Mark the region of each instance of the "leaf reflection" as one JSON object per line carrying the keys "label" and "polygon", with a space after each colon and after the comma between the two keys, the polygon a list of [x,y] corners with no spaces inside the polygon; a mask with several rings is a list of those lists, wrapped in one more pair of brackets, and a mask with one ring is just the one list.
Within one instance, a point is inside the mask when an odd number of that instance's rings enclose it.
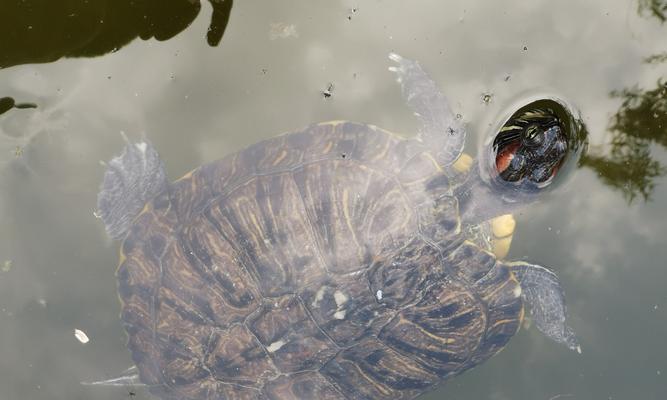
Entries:
{"label": "leaf reflection", "polygon": [[648,15],[659,19],[662,24],[667,20],[667,1],[663,0],[638,0],[638,12],[640,16]]}
{"label": "leaf reflection", "polygon": [[667,149],[667,83],[659,78],[656,89],[646,90],[636,86],[609,93],[611,97],[623,99],[619,110],[611,117],[609,129],[612,135],[609,154],[605,154],[591,152],[583,157],[581,164],[596,171],[604,183],[621,192],[626,200],[631,203],[639,196],[646,201],[650,200],[657,178],[667,174],[667,168],[651,156],[651,144],[659,144]]}
{"label": "leaf reflection", "polygon": [[[162,41],[172,38],[190,25],[199,13],[201,6],[199,0],[74,0],[65,2],[38,0],[3,0],[0,15],[0,69],[20,64],[53,62],[63,57],[93,57],[117,51],[138,37],[146,40],[152,38]],[[233,0],[209,0],[213,8],[211,20],[207,33],[207,43],[214,47],[220,42],[228,22]]]}

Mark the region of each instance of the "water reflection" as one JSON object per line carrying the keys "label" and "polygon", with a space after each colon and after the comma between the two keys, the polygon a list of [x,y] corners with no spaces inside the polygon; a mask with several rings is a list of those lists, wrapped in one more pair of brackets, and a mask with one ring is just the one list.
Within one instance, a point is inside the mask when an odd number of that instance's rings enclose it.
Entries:
{"label": "water reflection", "polygon": [[37,108],[37,105],[33,103],[17,103],[13,98],[9,97],[2,97],[0,100],[0,115],[14,108],[18,109]]}
{"label": "water reflection", "polygon": [[645,58],[644,62],[648,64],[656,64],[660,63],[665,62],[667,61],[667,52],[663,52],[663,53],[654,54]]}
{"label": "water reflection", "polygon": [[[31,0],[12,0],[3,2],[3,10],[0,19],[0,69],[22,64],[52,62],[64,57],[93,57],[117,51],[138,37],[145,40],[152,38],[162,41],[171,38],[189,26],[200,11],[201,5],[198,0],[75,0],[66,2]],[[214,47],[220,42],[228,22],[233,0],[208,0],[213,8],[211,22],[207,32],[207,43]]]}
{"label": "water reflection", "polygon": [[[608,153],[595,148],[582,158],[581,165],[593,169],[605,184],[622,193],[627,202],[631,203],[639,197],[646,201],[650,200],[655,187],[656,180],[667,173],[667,168],[652,156],[651,149],[652,144],[658,144],[667,149],[667,134],[664,130],[667,126],[667,83],[658,78],[655,89],[647,90],[636,86],[612,91],[609,97],[623,100],[616,114],[611,117],[608,129],[611,134]],[[658,18],[661,24],[667,21],[667,0],[638,0],[637,14],[642,17]],[[644,63],[653,65],[667,62],[667,52],[649,55],[643,59]]]}
{"label": "water reflection", "polygon": [[667,1],[663,0],[639,0],[638,5],[638,12],[640,16],[644,16],[648,15],[657,18],[663,24],[667,19]]}
{"label": "water reflection", "polygon": [[604,183],[621,192],[627,201],[631,202],[639,196],[646,201],[650,199],[655,186],[656,179],[667,173],[667,168],[651,156],[651,144],[658,144],[667,149],[667,135],[665,131],[667,127],[667,82],[659,79],[654,90],[646,90],[637,86],[617,91],[612,91],[610,97],[622,99],[620,109],[611,117],[609,130],[612,135],[608,154],[604,154],[600,151],[592,151],[582,158],[582,165],[595,170]]}

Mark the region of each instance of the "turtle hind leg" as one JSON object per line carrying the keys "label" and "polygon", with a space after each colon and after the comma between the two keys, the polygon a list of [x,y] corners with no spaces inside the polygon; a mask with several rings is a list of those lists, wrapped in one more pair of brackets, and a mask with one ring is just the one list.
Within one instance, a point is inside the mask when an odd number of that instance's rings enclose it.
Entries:
{"label": "turtle hind leg", "polygon": [[167,188],[166,172],[163,164],[155,148],[148,142],[131,143],[125,138],[127,143],[121,154],[112,159],[107,163],[103,163],[106,167],[103,180],[97,197],[97,210],[99,217],[103,220],[108,235],[114,239],[120,239],[124,237],[132,222],[148,201]]}
{"label": "turtle hind leg", "polygon": [[521,296],[525,303],[529,305],[532,319],[538,329],[548,337],[555,341],[567,345],[570,349],[582,353],[573,329],[566,324],[566,307],[564,294],[556,274],[546,268],[536,265],[523,262],[506,263],[519,282],[521,289]]}
{"label": "turtle hind leg", "polygon": [[398,65],[389,66],[389,70],[397,74],[397,81],[401,86],[403,97],[418,119],[421,125],[418,137],[433,153],[441,165],[448,166],[452,164],[458,159],[462,152],[465,140],[465,131],[462,124],[454,115],[444,95],[439,89],[436,84],[421,67],[418,62],[403,57],[395,53],[390,53],[388,57]]}

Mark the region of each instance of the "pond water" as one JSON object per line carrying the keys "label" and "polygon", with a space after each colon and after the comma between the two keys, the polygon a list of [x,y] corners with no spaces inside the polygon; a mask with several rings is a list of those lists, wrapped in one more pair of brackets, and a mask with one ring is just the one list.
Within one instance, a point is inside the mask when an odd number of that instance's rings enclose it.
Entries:
{"label": "pond water", "polygon": [[[107,240],[101,221],[94,217],[97,190],[104,171],[98,161],[108,160],[123,148],[122,131],[135,140],[145,136],[158,148],[172,180],[206,161],[215,160],[257,141],[319,121],[344,119],[370,123],[410,136],[418,124],[404,104],[387,63],[390,50],[420,61],[442,88],[469,128],[468,151],[474,154],[489,119],[522,92],[539,87],[553,88],[578,106],[589,130],[589,151],[566,188],[516,215],[518,224],[509,258],[536,261],[557,271],[566,293],[572,323],[584,351],[580,355],[548,340],[534,328],[522,329],[500,354],[475,369],[446,382],[423,399],[666,399],[667,391],[667,182],[664,176],[667,159],[667,2],[655,0],[565,2],[399,1],[395,0],[243,2],[216,2],[216,7],[184,0],[168,6],[147,1],[82,1],[46,6],[37,1],[16,1],[0,18],[0,97],[7,97],[0,122],[0,399],[150,399],[144,388],[84,386],[79,382],[112,377],[132,364],[120,318],[115,275],[119,246]],[[88,343],[78,341],[74,329],[86,332]]]}

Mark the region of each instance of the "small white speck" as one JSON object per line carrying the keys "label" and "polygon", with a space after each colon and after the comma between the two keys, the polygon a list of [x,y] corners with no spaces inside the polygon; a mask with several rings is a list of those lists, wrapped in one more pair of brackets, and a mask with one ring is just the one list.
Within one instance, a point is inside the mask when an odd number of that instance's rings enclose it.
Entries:
{"label": "small white speck", "polygon": [[519,297],[520,296],[522,292],[522,288],[520,286],[516,286],[513,291],[513,293],[515,297]]}
{"label": "small white speck", "polygon": [[267,350],[271,353],[272,353],[278,350],[284,345],[285,345],[285,341],[281,340],[278,340],[278,341],[271,343],[267,348]]}
{"label": "small white speck", "polygon": [[345,304],[348,300],[348,296],[346,295],[342,292],[338,290],[334,293],[334,297],[337,307],[340,307]]}
{"label": "small white speck", "polygon": [[271,40],[293,38],[298,38],[298,34],[296,26],[293,24],[289,24],[281,22],[276,23],[270,23],[269,39]]}
{"label": "small white speck", "polygon": [[146,142],[140,142],[135,144],[135,146],[143,153],[145,153],[147,148],[147,146]]}
{"label": "small white speck", "polygon": [[327,287],[322,286],[317,292],[314,300],[311,304],[313,308],[317,308],[319,304],[319,302],[323,299],[326,288]]}
{"label": "small white speck", "polygon": [[83,330],[75,329],[74,332],[75,337],[83,344],[85,344],[89,342],[89,339],[85,332],[81,331]]}
{"label": "small white speck", "polygon": [[345,318],[346,312],[345,310],[339,310],[334,313],[334,318],[337,319],[341,320]]}
{"label": "small white speck", "polygon": [[383,296],[383,294],[382,290],[377,290],[376,295],[377,301],[382,300]]}

